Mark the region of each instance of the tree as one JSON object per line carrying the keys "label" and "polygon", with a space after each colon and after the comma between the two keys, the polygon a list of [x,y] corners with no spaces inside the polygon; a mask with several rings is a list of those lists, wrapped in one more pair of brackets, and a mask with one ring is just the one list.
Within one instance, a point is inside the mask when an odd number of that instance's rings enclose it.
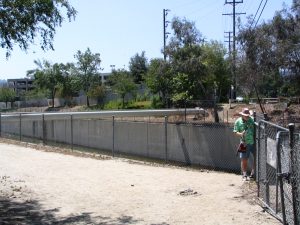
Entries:
{"label": "tree", "polygon": [[61,81],[58,85],[58,95],[61,97],[65,98],[67,104],[70,104],[72,97],[78,95],[78,93],[80,90],[80,80],[78,76],[76,74],[76,70],[74,64],[70,63],[66,63],[68,64],[60,64],[61,66],[62,76],[63,76]]}
{"label": "tree", "polygon": [[151,92],[155,94],[159,94],[161,100],[165,106],[166,108],[168,104],[168,101],[172,92],[172,74],[171,67],[170,63],[167,62],[162,59],[152,59],[149,66],[148,71],[145,77],[146,82],[147,86],[151,91]]}
{"label": "tree", "polygon": [[1,48],[5,48],[7,57],[9,56],[14,44],[18,44],[21,49],[26,51],[29,47],[30,44],[34,43],[37,34],[40,34],[41,41],[40,45],[43,50],[53,49],[53,40],[56,28],[61,25],[64,19],[64,12],[69,20],[74,19],[77,13],[75,9],[69,4],[68,0],[54,0],[32,1],[10,0],[0,0],[0,42]]}
{"label": "tree", "polygon": [[[300,86],[300,57],[299,53],[300,47],[300,20],[293,13],[288,11],[288,8],[276,13],[272,21],[253,28],[250,22],[244,27],[242,28],[238,38],[240,48],[239,63],[239,85],[244,91],[253,89],[254,83],[257,88],[258,92],[267,97],[276,97],[279,95],[299,95],[300,91],[298,87]],[[252,88],[245,84],[249,84],[249,80],[252,80],[251,84]]]}
{"label": "tree", "polygon": [[5,102],[6,104],[6,109],[7,107],[7,103],[9,102],[13,102],[15,99],[15,92],[11,89],[7,87],[1,87],[0,90],[0,102]]}
{"label": "tree", "polygon": [[122,108],[124,108],[125,104],[125,96],[130,93],[133,94],[136,90],[137,88],[134,82],[132,77],[128,71],[122,70],[114,70],[109,78],[109,80],[108,82],[111,86],[114,92],[120,95],[122,99]]}
{"label": "tree", "polygon": [[50,62],[46,61],[41,62],[39,61],[35,61],[35,63],[38,67],[37,69],[31,70],[27,72],[27,76],[34,75],[35,80],[33,81],[37,88],[42,89],[47,91],[49,95],[52,100],[52,107],[54,107],[54,99],[58,90],[60,86],[63,81],[63,64],[60,64],[56,63],[52,65]]}
{"label": "tree", "polygon": [[96,84],[94,85],[93,85],[91,89],[87,93],[89,97],[96,98],[97,100],[97,104],[101,106],[102,107],[104,103],[104,99],[106,94],[106,86],[103,84]]}
{"label": "tree", "polygon": [[135,84],[136,83],[140,83],[144,80],[144,76],[147,72],[148,68],[147,58],[145,56],[145,51],[143,51],[140,56],[138,53],[130,59],[129,65],[129,69],[132,76],[133,76]]}
{"label": "tree", "polygon": [[202,39],[202,35],[196,27],[194,22],[192,22],[186,19],[187,18],[181,19],[177,17],[174,17],[172,20],[173,37],[172,37],[170,42],[174,49],[174,46],[178,48],[185,46],[190,46],[192,45],[201,43]]}
{"label": "tree", "polygon": [[202,60],[206,68],[207,73],[204,83],[209,87],[210,91],[213,91],[217,101],[223,101],[227,100],[228,92],[230,88],[230,81],[231,83],[230,74],[231,76],[230,70],[229,61],[225,59],[226,50],[221,43],[214,41],[210,41],[212,42],[207,43],[202,46],[203,54],[203,58]]}
{"label": "tree", "polygon": [[88,94],[87,94],[90,88],[92,87],[93,83],[100,79],[99,72],[101,70],[100,63],[101,63],[100,54],[98,53],[93,54],[89,48],[87,48],[87,49],[84,53],[79,50],[74,56],[77,60],[76,67],[76,72],[79,76],[82,90],[85,92],[87,101],[87,105],[89,108],[89,98]]}
{"label": "tree", "polygon": [[[177,49],[173,54],[171,58],[171,65],[173,76],[173,82],[177,82],[182,78],[181,82],[185,89],[183,89],[176,84],[173,91],[174,94],[172,98],[173,101],[180,101],[190,99],[200,99],[201,97],[208,98],[209,96],[209,84],[207,81],[207,69],[204,63],[203,58],[203,51],[201,45],[194,45],[190,46],[185,46]],[[181,91],[187,92],[183,96]],[[182,98],[185,96],[187,98]]]}
{"label": "tree", "polygon": [[207,64],[204,63],[204,54],[202,40],[202,36],[195,26],[195,24],[185,19],[181,20],[179,18],[175,17],[172,21],[173,36],[166,48],[166,52],[170,63],[173,75],[172,78],[174,87],[173,88],[173,93],[172,100],[176,102],[191,99],[209,98],[212,91],[211,82],[209,84]]}
{"label": "tree", "polygon": [[213,100],[215,91],[216,90],[219,96],[226,96],[229,85],[229,74],[228,65],[224,58],[226,52],[224,48],[220,43],[214,42],[206,44],[202,43],[201,33],[197,30],[194,23],[184,19],[174,18],[172,22],[172,27],[174,34],[166,48],[167,61],[158,59],[152,60],[150,63],[147,75],[146,82],[148,86],[153,93],[159,93],[166,107],[169,98],[174,103],[176,103],[180,105],[187,100],[195,100],[203,98],[207,99],[209,98]]}

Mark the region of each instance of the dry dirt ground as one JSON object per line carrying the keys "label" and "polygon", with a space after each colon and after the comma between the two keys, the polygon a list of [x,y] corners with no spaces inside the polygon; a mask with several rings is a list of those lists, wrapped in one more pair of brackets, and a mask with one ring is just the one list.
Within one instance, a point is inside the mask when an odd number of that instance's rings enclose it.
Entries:
{"label": "dry dirt ground", "polygon": [[235,174],[179,167],[96,155],[76,153],[69,150],[51,148],[37,145],[21,143],[0,139],[0,224],[90,224],[113,225],[129,224],[166,225],[179,225],[183,224],[194,225],[200,224],[217,225],[255,225],[259,224],[270,225],[278,225],[281,224],[257,204],[255,182],[242,182],[241,177]]}

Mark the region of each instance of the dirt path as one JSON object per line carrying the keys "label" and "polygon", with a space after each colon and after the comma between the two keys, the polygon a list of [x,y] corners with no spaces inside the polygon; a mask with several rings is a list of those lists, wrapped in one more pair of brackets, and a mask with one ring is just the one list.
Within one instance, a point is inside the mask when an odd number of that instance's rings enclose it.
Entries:
{"label": "dirt path", "polygon": [[191,225],[200,224],[226,225],[239,224],[249,225],[266,224],[281,224],[253,202],[255,192],[245,197],[245,190],[251,192],[249,183],[243,184],[240,176],[226,173],[195,170],[159,165],[149,165],[145,163],[133,163],[129,160],[121,159],[96,159],[43,151],[11,144],[0,143],[0,224],[100,224],[104,225],[139,224],[165,225],[170,224],[174,225],[185,224]]}

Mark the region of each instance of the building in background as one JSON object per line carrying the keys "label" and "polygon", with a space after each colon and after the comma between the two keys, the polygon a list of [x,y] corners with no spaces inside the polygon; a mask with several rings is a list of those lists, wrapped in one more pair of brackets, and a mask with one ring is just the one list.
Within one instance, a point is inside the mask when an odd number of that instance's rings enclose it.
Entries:
{"label": "building in background", "polygon": [[7,79],[8,87],[14,90],[16,94],[16,97],[20,97],[20,94],[23,93],[27,92],[33,89],[34,89],[33,79],[27,78],[22,78],[18,79]]}
{"label": "building in background", "polygon": [[103,85],[107,80],[110,75],[112,75],[112,73],[101,73],[100,75],[101,77],[101,81]]}
{"label": "building in background", "polygon": [[7,85],[7,81],[5,80],[0,80],[0,89],[2,87],[6,87]]}

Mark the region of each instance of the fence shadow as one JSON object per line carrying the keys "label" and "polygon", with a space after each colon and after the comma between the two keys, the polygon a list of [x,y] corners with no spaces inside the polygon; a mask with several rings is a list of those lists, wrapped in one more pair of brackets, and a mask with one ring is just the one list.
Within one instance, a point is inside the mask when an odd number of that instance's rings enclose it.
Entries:
{"label": "fence shadow", "polygon": [[[13,199],[5,198],[1,197],[0,200],[0,224],[28,224],[35,225],[52,224],[56,225],[77,224],[113,225],[132,224],[138,224],[142,221],[129,216],[123,215],[119,216],[121,217],[115,218],[96,216],[92,217],[90,212],[84,213],[77,215],[72,215],[65,217],[57,217],[56,214],[59,210],[59,208],[56,208],[48,210],[43,209],[40,203],[34,200],[29,202],[19,202]],[[166,223],[159,223],[158,225],[169,225]]]}

